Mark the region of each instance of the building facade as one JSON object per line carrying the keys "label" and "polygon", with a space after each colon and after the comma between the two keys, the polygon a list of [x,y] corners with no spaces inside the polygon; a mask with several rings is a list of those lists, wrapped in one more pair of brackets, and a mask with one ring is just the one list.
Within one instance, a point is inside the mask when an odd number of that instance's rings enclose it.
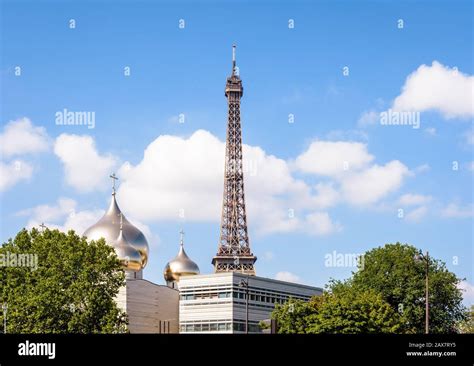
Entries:
{"label": "building facade", "polygon": [[125,286],[121,288],[117,297],[117,303],[120,308],[127,313],[129,323],[128,328],[130,333],[178,333],[179,313],[178,307],[179,297],[179,291],[163,285],[159,285],[143,279],[127,279]]}
{"label": "building facade", "polygon": [[322,295],[322,289],[314,287],[234,272],[222,272],[213,274],[182,277],[179,282],[180,299],[179,304],[179,333],[246,333],[247,319],[247,294],[248,296],[248,333],[258,333],[263,332],[259,325],[260,321],[269,319],[276,304],[283,304],[290,298],[308,301],[313,296]]}

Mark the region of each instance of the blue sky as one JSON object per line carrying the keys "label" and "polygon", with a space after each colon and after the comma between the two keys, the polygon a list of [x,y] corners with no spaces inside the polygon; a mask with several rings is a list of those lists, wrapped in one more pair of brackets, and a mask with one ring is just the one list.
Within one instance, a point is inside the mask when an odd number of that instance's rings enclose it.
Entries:
{"label": "blue sky", "polygon": [[[151,245],[151,258],[144,277],[163,284],[162,267],[177,253],[180,227],[185,227],[187,251],[205,274],[212,271],[210,260],[217,250],[222,173],[212,167],[223,165],[222,143],[225,139],[226,119],[225,79],[231,70],[231,44],[237,43],[237,61],[245,88],[242,103],[243,138],[251,165],[255,160],[257,170],[246,175],[250,238],[258,275],[291,279],[322,287],[331,278],[347,278],[354,267],[325,267],[327,253],[360,253],[377,246],[396,241],[411,243],[447,263],[449,269],[468,280],[465,286],[473,292],[473,225],[472,218],[473,150],[472,105],[472,3],[465,1],[394,1],[319,1],[271,2],[165,1],[113,2],[2,1],[1,104],[2,163],[0,239],[5,241],[23,227],[43,221],[51,226],[81,228],[101,214],[108,204],[110,189],[108,174],[115,170],[121,179],[117,198],[127,217],[145,227]],[[379,112],[396,107],[420,113],[420,128],[380,125]],[[55,125],[55,113],[64,109],[95,112],[95,127]],[[349,174],[339,171],[341,160],[350,160]],[[184,220],[176,215],[180,206],[186,207]],[[288,123],[288,114],[294,114],[295,123]],[[74,19],[77,26],[71,30],[69,20]],[[284,217],[291,209],[296,217]],[[181,113],[186,122],[177,123]],[[22,75],[14,75],[19,65]],[[123,75],[128,65],[131,75]],[[404,218],[396,216],[403,208]]]}

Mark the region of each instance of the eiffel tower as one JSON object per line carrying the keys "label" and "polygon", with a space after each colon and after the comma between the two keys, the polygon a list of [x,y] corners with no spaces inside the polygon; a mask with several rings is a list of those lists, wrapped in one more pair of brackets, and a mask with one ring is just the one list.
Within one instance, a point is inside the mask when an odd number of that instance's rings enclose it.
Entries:
{"label": "eiffel tower", "polygon": [[234,44],[232,62],[232,75],[227,78],[225,94],[228,100],[228,114],[225,161],[224,186],[221,222],[220,237],[217,254],[213,257],[212,262],[215,272],[239,272],[255,276],[255,269],[254,264],[257,258],[253,254],[250,249],[248,234],[245,204],[243,169],[242,158],[242,143],[240,113],[240,100],[243,95],[243,85],[237,71]]}

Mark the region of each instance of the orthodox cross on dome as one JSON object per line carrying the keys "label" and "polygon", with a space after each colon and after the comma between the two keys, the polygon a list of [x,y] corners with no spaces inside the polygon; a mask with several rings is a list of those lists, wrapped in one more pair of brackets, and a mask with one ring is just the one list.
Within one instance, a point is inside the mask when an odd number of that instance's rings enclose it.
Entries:
{"label": "orthodox cross on dome", "polygon": [[45,222],[43,222],[38,226],[41,228],[41,232],[44,232],[44,229],[48,227],[43,223]]}
{"label": "orthodox cross on dome", "polygon": [[120,179],[114,174],[116,173],[112,173],[109,177],[113,180],[113,187],[112,185],[113,193],[112,193],[114,196],[116,191],[115,186],[116,180]]}
{"label": "orthodox cross on dome", "polygon": [[179,233],[180,233],[180,245],[183,246],[184,244],[184,235],[185,233],[183,229],[181,229]]}

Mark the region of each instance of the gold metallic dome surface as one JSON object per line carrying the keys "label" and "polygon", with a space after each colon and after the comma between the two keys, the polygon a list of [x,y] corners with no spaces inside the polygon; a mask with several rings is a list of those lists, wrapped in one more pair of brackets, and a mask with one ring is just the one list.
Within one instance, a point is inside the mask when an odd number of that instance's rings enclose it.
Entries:
{"label": "gold metallic dome surface", "polygon": [[193,261],[189,258],[184,249],[183,241],[181,238],[180,249],[178,255],[174,259],[167,263],[164,269],[164,277],[167,282],[179,281],[180,277],[185,276],[194,275],[198,275],[200,272],[198,265]]}
{"label": "gold metallic dome surface", "polygon": [[123,231],[121,229],[118,239],[114,242],[114,247],[116,254],[125,270],[137,272],[142,269],[142,259],[140,253],[128,243],[125,239],[123,235]]}
{"label": "gold metallic dome surface", "polygon": [[110,206],[102,218],[95,224],[86,230],[83,235],[87,237],[90,240],[98,240],[103,237],[107,243],[115,248],[120,232],[120,217],[122,214],[123,220],[123,236],[126,240],[126,242],[139,252],[141,259],[141,268],[143,268],[147,265],[149,249],[147,241],[143,233],[125,218],[117,204],[114,191],[112,195]]}

